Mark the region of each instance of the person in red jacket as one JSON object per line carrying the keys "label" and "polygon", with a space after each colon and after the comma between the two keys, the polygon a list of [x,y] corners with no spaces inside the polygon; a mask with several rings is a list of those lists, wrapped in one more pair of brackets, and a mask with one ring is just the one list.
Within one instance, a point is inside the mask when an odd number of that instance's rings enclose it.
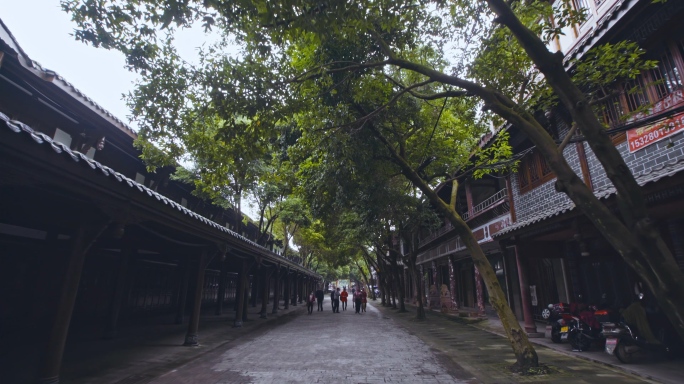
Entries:
{"label": "person in red jacket", "polygon": [[313,311],[314,302],[316,301],[316,296],[314,292],[312,291],[308,297],[306,301],[307,305],[307,310],[309,315],[311,315]]}
{"label": "person in red jacket", "polygon": [[362,288],[361,291],[361,304],[362,312],[366,312],[367,296],[366,290]]}
{"label": "person in red jacket", "polygon": [[340,295],[340,300],[342,303],[342,309],[345,310],[346,310],[347,305],[348,293],[346,290],[346,287],[343,287],[343,290]]}

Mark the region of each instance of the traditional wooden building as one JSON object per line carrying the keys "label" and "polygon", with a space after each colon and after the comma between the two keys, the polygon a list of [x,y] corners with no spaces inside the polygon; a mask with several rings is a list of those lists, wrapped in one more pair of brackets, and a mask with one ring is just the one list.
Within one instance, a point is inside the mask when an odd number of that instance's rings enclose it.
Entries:
{"label": "traditional wooden building", "polygon": [[[470,180],[459,193],[459,212],[470,225],[495,269],[513,310],[531,334],[539,334],[535,323],[548,303],[575,301],[580,294],[588,302],[608,301],[608,305],[619,307],[631,303],[636,276],[568,197],[554,190],[555,176],[529,140],[513,126],[507,126],[514,152],[523,155],[518,172],[496,180]],[[566,28],[563,35],[549,43],[550,49],[564,52],[567,71],[573,71],[573,59],[581,58],[591,48],[604,43],[625,40],[635,41],[647,51],[647,57],[658,61],[658,67],[615,85],[615,95],[603,101],[601,111],[610,135],[646,196],[651,214],[676,257],[680,267],[684,269],[684,172],[684,56],[684,31],[681,21],[684,16],[684,1],[670,1],[655,4],[648,0],[573,0],[573,6],[586,9],[587,18],[584,23]],[[421,239],[419,262],[422,267],[426,287],[448,285],[456,308],[468,314],[483,313],[487,306],[487,294],[483,290],[467,253],[446,222],[443,227]],[[614,189],[587,143],[577,136],[562,152],[577,174],[609,206],[614,207]],[[547,129],[560,141],[569,132],[570,122],[561,107],[545,115]],[[646,111],[638,114],[631,113],[645,107]],[[447,200],[450,193],[439,191]]]}
{"label": "traditional wooden building", "polygon": [[40,66],[25,53],[0,20],[0,191],[0,340],[0,369],[3,382],[58,382],[64,347],[72,337],[114,338],[121,326],[134,327],[138,322],[187,323],[187,336],[178,344],[198,345],[202,307],[211,307],[214,314],[225,312],[227,303],[236,314],[232,326],[241,326],[249,296],[255,306],[258,291],[262,306],[262,317],[278,311],[279,305],[296,305],[321,277],[296,262],[254,242],[254,226],[248,226],[239,234],[232,230],[241,214],[221,209],[193,196],[188,186],[169,180],[170,168],[149,174],[132,145],[136,133],[54,72]]}
{"label": "traditional wooden building", "polygon": [[[677,259],[680,267],[684,268],[684,250],[681,239],[684,234],[682,193],[684,189],[684,139],[681,133],[684,129],[684,100],[682,96],[684,67],[684,28],[680,27],[684,13],[684,3],[675,1],[658,4],[648,1],[575,0],[574,5],[587,10],[587,20],[581,25],[567,28],[564,35],[550,43],[551,47],[564,53],[567,70],[572,71],[573,59],[581,58],[589,49],[603,43],[627,40],[637,42],[647,53],[647,58],[659,61],[657,68],[643,73],[635,79],[625,79],[614,86],[615,95],[603,101],[600,109],[609,133],[646,196],[650,213]],[[533,324],[532,319],[540,318],[542,309],[550,302],[582,300],[595,303],[606,301],[609,306],[622,307],[633,301],[633,290],[637,277],[587,219],[564,194],[556,193],[553,185],[555,177],[541,156],[532,149],[522,160],[519,172],[511,177],[511,192],[517,215],[516,222],[494,236],[516,254],[526,271],[520,284],[531,291],[529,295],[523,295],[523,304],[528,307],[526,324]],[[617,210],[613,201],[615,190],[586,142],[579,139],[565,148],[564,155],[575,171],[594,192],[610,206]],[[560,107],[547,115],[549,128],[552,134],[561,139],[569,132],[570,121]],[[531,143],[511,127],[512,143],[516,151],[531,149]],[[647,107],[644,113],[633,114],[640,108]]]}

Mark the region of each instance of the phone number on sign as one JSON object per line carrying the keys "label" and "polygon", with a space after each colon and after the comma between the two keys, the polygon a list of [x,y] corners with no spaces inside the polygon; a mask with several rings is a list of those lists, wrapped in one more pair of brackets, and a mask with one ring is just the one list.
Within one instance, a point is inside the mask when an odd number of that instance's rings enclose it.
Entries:
{"label": "phone number on sign", "polygon": [[684,113],[655,124],[648,126],[627,131],[627,136],[629,144],[629,148],[630,152],[634,152],[663,139],[674,134],[684,129]]}

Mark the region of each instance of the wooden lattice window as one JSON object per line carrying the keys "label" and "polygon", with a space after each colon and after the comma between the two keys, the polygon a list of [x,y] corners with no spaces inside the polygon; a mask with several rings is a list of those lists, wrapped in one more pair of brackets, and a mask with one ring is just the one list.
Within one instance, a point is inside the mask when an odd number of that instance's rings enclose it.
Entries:
{"label": "wooden lattice window", "polygon": [[555,176],[552,171],[545,158],[538,153],[536,152],[524,157],[520,164],[518,172],[518,180],[521,193],[526,192],[554,178]]}
{"label": "wooden lattice window", "polygon": [[671,51],[668,50],[663,53],[659,59],[658,67],[651,71],[654,82],[654,89],[657,99],[660,100],[671,94],[682,87],[682,79],[675,59]]}

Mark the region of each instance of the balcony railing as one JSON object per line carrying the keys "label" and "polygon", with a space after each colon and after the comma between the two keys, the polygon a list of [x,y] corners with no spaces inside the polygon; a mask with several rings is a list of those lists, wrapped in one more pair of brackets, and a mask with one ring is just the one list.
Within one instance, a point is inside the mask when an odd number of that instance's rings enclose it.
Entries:
{"label": "balcony railing", "polygon": [[[475,206],[474,206],[472,211],[473,215],[472,216],[467,212],[462,213],[461,217],[464,221],[468,221],[487,211],[491,208],[497,205],[508,198],[507,189],[504,188]],[[419,246],[422,246],[450,231],[454,228],[451,223],[447,223],[446,225],[429,234],[429,235],[419,241]]]}
{"label": "balcony railing", "polygon": [[473,207],[473,217],[477,215],[481,212],[485,211],[502,200],[508,197],[507,194],[507,189],[504,188],[488,198],[479,204]]}

